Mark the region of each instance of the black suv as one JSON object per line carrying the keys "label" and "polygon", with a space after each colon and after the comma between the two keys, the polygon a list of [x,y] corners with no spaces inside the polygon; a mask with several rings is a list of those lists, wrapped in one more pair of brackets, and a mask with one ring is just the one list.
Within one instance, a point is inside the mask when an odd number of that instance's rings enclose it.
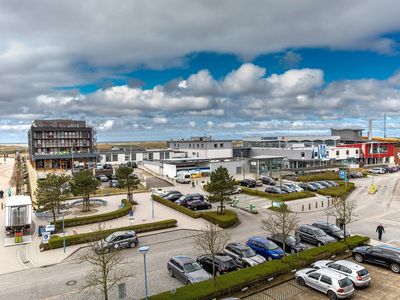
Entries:
{"label": "black suv", "polygon": [[364,261],[369,262],[380,265],[390,268],[392,272],[396,273],[400,273],[400,249],[388,246],[382,245],[377,246],[363,246],[354,248],[352,252],[353,256],[356,261],[360,263]]}
{"label": "black suv", "polygon": [[336,242],[336,239],[328,235],[322,230],[316,227],[309,225],[302,225],[296,230],[296,234],[299,238],[301,242],[302,241],[319,246],[321,246],[329,243]]}
{"label": "black suv", "polygon": [[256,187],[256,181],[251,179],[244,179],[246,180],[241,180],[239,183],[239,185],[247,187]]}
{"label": "black suv", "polygon": [[[302,243],[301,243],[294,237],[290,235],[287,235],[285,239],[283,234],[275,234],[267,238],[277,244],[280,247],[286,252],[289,253],[295,253],[306,250],[306,246]],[[285,249],[283,249],[283,241],[285,241]]]}
{"label": "black suv", "polygon": [[[333,237],[338,240],[342,240],[344,237],[344,231],[334,224],[321,221],[320,221],[312,223],[312,226],[319,228],[322,230],[327,234]],[[346,230],[346,237],[348,237],[350,236],[350,232]]]}
{"label": "black suv", "polygon": [[190,202],[194,200],[204,200],[204,196],[200,194],[187,194],[189,195],[184,195],[179,198],[179,199],[175,201],[176,204],[181,205],[185,207],[188,207]]}
{"label": "black suv", "polygon": [[[219,276],[218,275],[234,271],[238,268],[233,258],[225,254],[217,254],[215,257],[214,266],[215,264],[215,275]],[[202,255],[197,258],[197,261],[202,267],[204,269],[209,273],[212,274],[213,272],[213,266],[212,259],[211,255]]]}
{"label": "black suv", "polygon": [[95,253],[103,253],[101,252],[107,253],[113,250],[124,248],[135,248],[138,243],[138,237],[134,231],[119,231],[113,233],[102,240],[96,242],[94,246]]}
{"label": "black suv", "polygon": [[261,180],[263,184],[275,186],[273,185],[276,185],[276,182],[271,178],[266,176],[263,176],[259,179]]}

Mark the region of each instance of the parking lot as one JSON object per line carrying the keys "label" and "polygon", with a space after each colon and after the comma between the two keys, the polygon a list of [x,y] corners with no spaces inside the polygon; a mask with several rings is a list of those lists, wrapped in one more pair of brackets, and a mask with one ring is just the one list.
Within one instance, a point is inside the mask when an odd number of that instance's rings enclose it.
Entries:
{"label": "parking lot", "polygon": [[[369,264],[362,264],[367,268],[370,273],[373,281],[369,287],[361,289],[357,289],[356,293],[350,298],[355,300],[378,299],[397,299],[400,295],[400,274],[396,274],[385,268]],[[287,282],[265,290],[256,294],[250,296],[242,299],[251,300],[308,300],[327,299],[327,296],[308,287],[300,286],[294,279]]]}

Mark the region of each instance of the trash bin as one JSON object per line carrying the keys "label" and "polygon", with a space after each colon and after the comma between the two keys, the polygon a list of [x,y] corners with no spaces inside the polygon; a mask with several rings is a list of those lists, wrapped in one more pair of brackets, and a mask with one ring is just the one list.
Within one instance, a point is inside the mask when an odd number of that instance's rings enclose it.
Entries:
{"label": "trash bin", "polygon": [[251,213],[255,213],[256,211],[256,205],[252,203],[250,203],[249,208],[249,209]]}

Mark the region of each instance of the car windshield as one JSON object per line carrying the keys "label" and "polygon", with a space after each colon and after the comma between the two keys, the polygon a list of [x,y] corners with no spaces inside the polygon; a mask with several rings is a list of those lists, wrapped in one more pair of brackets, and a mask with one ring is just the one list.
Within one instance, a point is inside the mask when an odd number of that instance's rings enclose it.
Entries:
{"label": "car windshield", "polygon": [[296,243],[296,239],[292,236],[287,236],[287,237],[285,241],[287,243]]}
{"label": "car windshield", "polygon": [[183,196],[182,196],[177,200],[181,201],[185,199],[185,198],[184,194]]}
{"label": "car windshield", "polygon": [[267,241],[264,243],[266,248],[270,250],[274,250],[279,248],[276,244],[270,241]]}
{"label": "car windshield", "polygon": [[110,242],[114,237],[114,235],[110,235],[106,237],[105,240],[106,242]]}
{"label": "car windshield", "polygon": [[352,281],[347,277],[342,279],[341,279],[338,281],[339,285],[341,288],[345,288],[345,287],[353,285]]}
{"label": "car windshield", "polygon": [[328,226],[333,232],[340,231],[342,230],[337,226],[333,224],[328,224]]}
{"label": "car windshield", "polygon": [[222,267],[225,268],[231,268],[236,266],[236,264],[233,259],[231,260],[229,260],[222,263]]}
{"label": "car windshield", "polygon": [[358,271],[357,270],[357,274],[360,276],[365,276],[369,274],[370,273],[366,270],[368,269],[363,269]]}
{"label": "car windshield", "polygon": [[255,256],[257,254],[250,248],[249,248],[242,250],[243,256],[243,257],[247,258]]}
{"label": "car windshield", "polygon": [[317,237],[321,237],[326,236],[326,233],[323,231],[319,229],[318,230],[314,230],[314,232]]}
{"label": "car windshield", "polygon": [[200,270],[201,268],[201,267],[197,262],[194,262],[190,263],[184,264],[184,268],[185,272],[189,273]]}

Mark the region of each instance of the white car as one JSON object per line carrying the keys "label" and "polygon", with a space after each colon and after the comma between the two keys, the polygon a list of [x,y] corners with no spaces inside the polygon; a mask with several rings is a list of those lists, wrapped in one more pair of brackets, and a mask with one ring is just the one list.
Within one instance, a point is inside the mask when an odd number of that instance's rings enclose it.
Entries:
{"label": "white car", "polygon": [[161,196],[166,194],[168,192],[162,189],[163,188],[158,188],[152,187],[151,189],[150,187],[150,192],[153,194]]}
{"label": "white car", "polygon": [[312,264],[312,267],[318,269],[327,268],[342,274],[348,277],[353,283],[357,287],[363,287],[368,286],[371,282],[371,277],[369,273],[366,268],[358,264],[345,260],[332,261],[330,260],[320,260]]}
{"label": "white car", "polygon": [[384,168],[371,168],[373,169],[369,169],[368,172],[368,173],[377,174],[385,174],[386,172]]}
{"label": "white car", "polygon": [[283,184],[287,186],[296,192],[301,192],[305,190],[298,185],[294,183],[285,183]]}
{"label": "white car", "polygon": [[342,299],[350,297],[355,291],[352,281],[346,276],[332,270],[323,268],[318,270],[313,268],[307,268],[299,270],[295,273],[295,277],[297,281],[300,285],[306,285],[323,293],[327,295],[329,299],[333,300],[336,299]]}

